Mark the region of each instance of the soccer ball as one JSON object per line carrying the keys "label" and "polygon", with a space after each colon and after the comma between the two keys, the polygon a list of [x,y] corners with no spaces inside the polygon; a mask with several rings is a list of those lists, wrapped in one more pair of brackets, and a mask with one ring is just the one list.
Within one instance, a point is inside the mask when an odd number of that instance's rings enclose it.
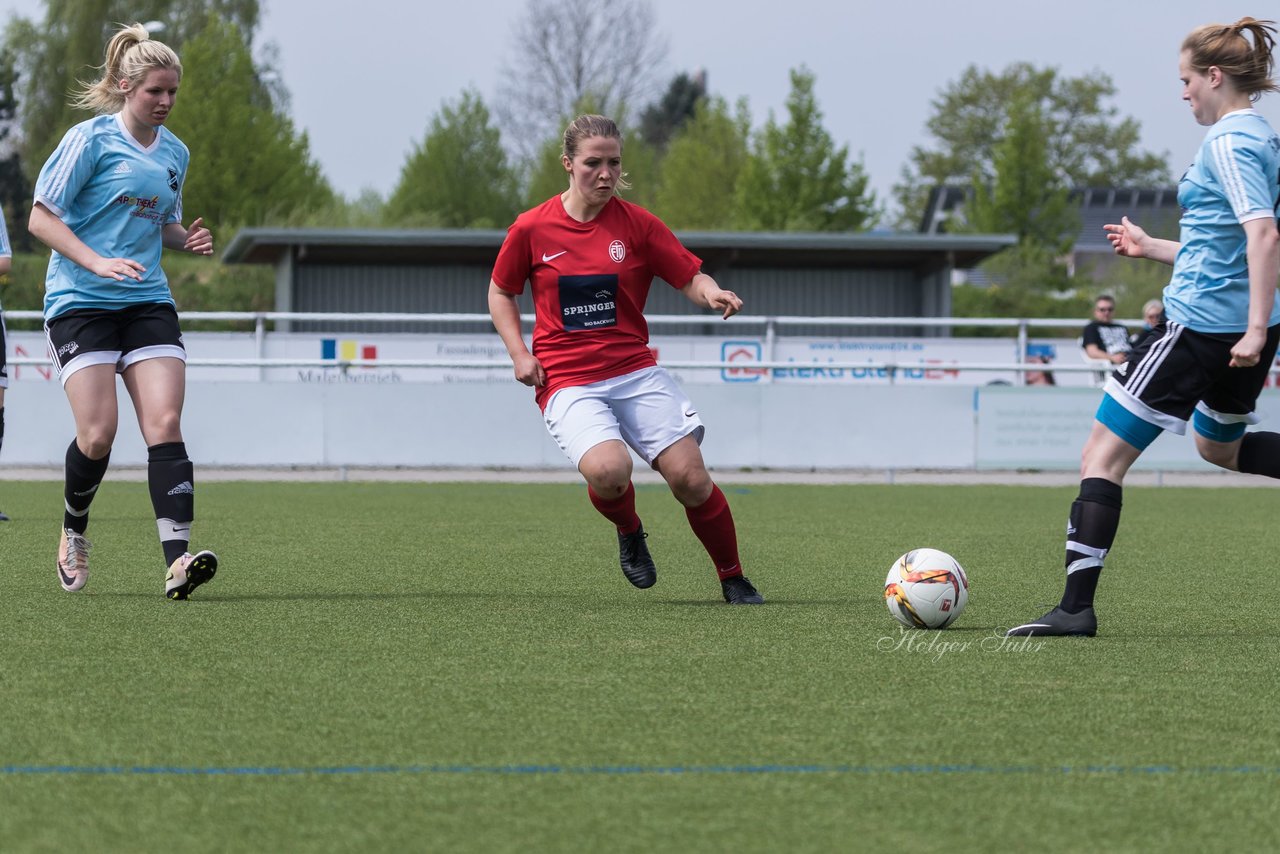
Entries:
{"label": "soccer ball", "polygon": [[910,551],[895,561],[886,577],[884,595],[888,611],[905,626],[923,629],[941,629],[951,624],[965,608],[968,598],[968,578],[963,568],[950,554],[934,549],[922,548]]}

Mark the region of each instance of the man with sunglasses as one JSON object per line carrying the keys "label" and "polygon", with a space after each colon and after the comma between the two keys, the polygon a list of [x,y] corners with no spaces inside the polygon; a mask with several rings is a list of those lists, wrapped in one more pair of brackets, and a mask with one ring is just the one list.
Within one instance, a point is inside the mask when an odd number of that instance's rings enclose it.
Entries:
{"label": "man with sunglasses", "polygon": [[1115,307],[1115,299],[1106,293],[1096,299],[1094,309],[1094,319],[1084,327],[1080,343],[1090,359],[1105,360],[1117,365],[1126,361],[1131,348],[1129,332],[1124,325],[1113,322]]}

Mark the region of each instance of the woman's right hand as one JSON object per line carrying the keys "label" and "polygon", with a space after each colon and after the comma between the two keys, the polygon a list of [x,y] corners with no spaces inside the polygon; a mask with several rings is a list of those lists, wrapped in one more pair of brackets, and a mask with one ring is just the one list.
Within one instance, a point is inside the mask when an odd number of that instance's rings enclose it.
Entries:
{"label": "woman's right hand", "polygon": [[1146,257],[1142,247],[1147,239],[1147,232],[1132,222],[1125,216],[1120,224],[1107,224],[1103,226],[1116,254],[1127,257],[1138,258]]}
{"label": "woman's right hand", "polygon": [[541,387],[546,385],[546,375],[545,370],[537,358],[530,353],[526,353],[516,357],[513,361],[515,376],[518,381],[528,386]]}
{"label": "woman's right hand", "polygon": [[141,281],[142,274],[146,272],[146,268],[138,262],[128,258],[100,258],[88,268],[95,274],[102,278],[109,278],[122,282],[126,277]]}

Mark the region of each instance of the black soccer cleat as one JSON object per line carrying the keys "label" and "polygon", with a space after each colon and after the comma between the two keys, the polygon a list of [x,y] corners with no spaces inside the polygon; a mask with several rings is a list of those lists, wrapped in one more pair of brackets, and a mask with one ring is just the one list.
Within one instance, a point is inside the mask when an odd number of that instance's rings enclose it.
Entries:
{"label": "black soccer cleat", "polygon": [[7,515],[2,512],[0,512],[0,521],[10,521],[10,517],[7,516]]}
{"label": "black soccer cleat", "polygon": [[744,575],[739,574],[725,579],[721,581],[722,591],[726,602],[730,604],[763,604],[764,600],[762,596]]}
{"label": "black soccer cleat", "polygon": [[620,563],[623,574],[631,584],[640,589],[652,587],[656,582],[656,567],[645,542],[647,536],[642,525],[634,532],[629,534],[618,533]]}
{"label": "black soccer cleat", "polygon": [[1007,637],[1040,636],[1085,636],[1092,637],[1096,635],[1097,627],[1096,617],[1092,607],[1087,607],[1083,610],[1074,614],[1065,611],[1060,607],[1056,607],[1036,621],[1011,628],[1006,634]]}

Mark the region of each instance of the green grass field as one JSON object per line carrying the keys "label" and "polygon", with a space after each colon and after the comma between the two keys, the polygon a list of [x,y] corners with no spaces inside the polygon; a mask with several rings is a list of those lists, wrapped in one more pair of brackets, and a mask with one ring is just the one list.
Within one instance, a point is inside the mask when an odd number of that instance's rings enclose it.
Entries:
{"label": "green grass field", "polygon": [[[217,579],[184,604],[162,599],[162,565],[144,484],[107,481],[92,514],[92,578],[84,594],[64,594],[54,577],[61,484],[0,483],[8,523],[0,531],[0,850],[13,851],[552,850],[918,851],[1263,850],[1280,847],[1273,811],[1280,782],[1280,719],[1274,698],[1280,637],[1274,534],[1278,494],[1268,490],[1133,488],[1099,596],[1100,637],[1002,643],[1000,628],[1040,615],[1060,594],[1063,530],[1073,488],[937,486],[727,486],[749,574],[769,601],[761,608],[724,606],[708,561],[664,487],[639,486],[639,503],[661,576],[651,591],[632,590],[616,567],[616,538],[577,485],[212,483],[199,486],[196,547],[213,547],[223,560]],[[954,628],[901,635],[879,596],[886,571],[900,552],[926,544],[952,552],[971,574],[971,601]]]}

